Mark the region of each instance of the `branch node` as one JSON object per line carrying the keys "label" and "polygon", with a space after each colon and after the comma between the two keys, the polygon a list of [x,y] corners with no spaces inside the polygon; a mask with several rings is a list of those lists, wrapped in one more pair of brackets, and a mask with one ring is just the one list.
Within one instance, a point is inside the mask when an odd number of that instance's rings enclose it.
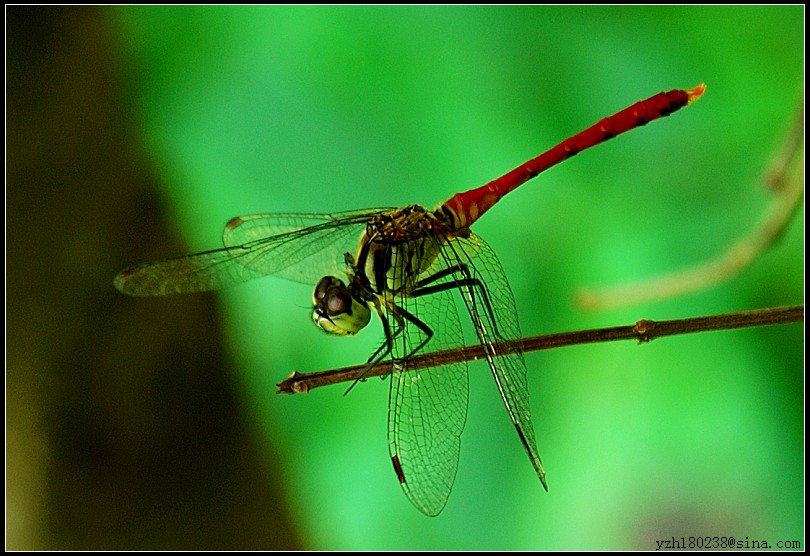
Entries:
{"label": "branch node", "polygon": [[639,344],[648,343],[653,339],[650,334],[654,329],[656,325],[655,321],[643,319],[636,322],[635,326],[633,327],[633,331],[636,335]]}

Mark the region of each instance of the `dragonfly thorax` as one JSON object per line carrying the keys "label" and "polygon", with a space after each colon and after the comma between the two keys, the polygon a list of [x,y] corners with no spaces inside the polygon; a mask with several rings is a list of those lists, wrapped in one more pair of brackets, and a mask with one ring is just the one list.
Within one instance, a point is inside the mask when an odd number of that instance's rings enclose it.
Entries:
{"label": "dragonfly thorax", "polygon": [[355,273],[363,277],[368,284],[368,288],[376,295],[407,295],[417,282],[420,276],[427,272],[436,259],[444,242],[449,239],[445,225],[431,212],[419,205],[411,205],[391,212],[380,214],[369,222],[366,231],[361,239],[354,269]]}
{"label": "dragonfly thorax", "polygon": [[370,311],[368,305],[359,300],[357,295],[338,278],[333,276],[325,276],[317,283],[313,296],[313,322],[320,328],[328,333],[340,335],[354,335],[364,328],[370,321]]}

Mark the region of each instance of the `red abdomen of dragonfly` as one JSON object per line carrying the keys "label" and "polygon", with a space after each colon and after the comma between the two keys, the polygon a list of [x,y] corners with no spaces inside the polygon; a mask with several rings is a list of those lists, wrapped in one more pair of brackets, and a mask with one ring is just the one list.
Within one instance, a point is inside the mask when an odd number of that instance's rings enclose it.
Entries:
{"label": "red abdomen of dragonfly", "polygon": [[586,149],[610,139],[620,134],[670,114],[698,99],[706,89],[702,84],[693,89],[663,92],[636,103],[613,115],[600,121],[576,135],[571,137],[537,157],[521,165],[503,176],[476,189],[454,195],[438,209],[436,213],[443,214],[453,230],[460,230],[468,228],[490,208],[504,196],[538,174]]}

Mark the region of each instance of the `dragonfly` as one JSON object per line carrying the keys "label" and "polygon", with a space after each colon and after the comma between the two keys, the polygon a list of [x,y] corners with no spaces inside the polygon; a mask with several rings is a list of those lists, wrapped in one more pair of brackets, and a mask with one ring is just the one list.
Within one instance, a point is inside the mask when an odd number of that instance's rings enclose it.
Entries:
{"label": "dragonfly", "polygon": [[492,248],[469,228],[505,195],[542,172],[584,150],[679,110],[702,96],[705,84],[692,89],[663,92],[638,102],[599,122],[481,187],[453,195],[433,211],[419,205],[324,214],[257,214],[232,218],[224,228],[222,248],[135,266],[121,271],[114,279],[115,288],[132,296],[150,296],[218,290],[270,275],[314,286],[311,317],[317,327],[335,336],[353,336],[366,327],[375,313],[380,321],[384,339],[356,378],[383,361],[390,361],[390,384],[388,410],[388,445],[396,477],[410,502],[427,516],[437,516],[445,507],[455,480],[468,405],[468,371],[465,359],[433,368],[409,369],[408,360],[416,354],[464,347],[464,331],[458,309],[467,314],[512,424],[545,491],[548,486],[531,419],[526,363],[520,345],[521,333],[514,299],[506,275]]}

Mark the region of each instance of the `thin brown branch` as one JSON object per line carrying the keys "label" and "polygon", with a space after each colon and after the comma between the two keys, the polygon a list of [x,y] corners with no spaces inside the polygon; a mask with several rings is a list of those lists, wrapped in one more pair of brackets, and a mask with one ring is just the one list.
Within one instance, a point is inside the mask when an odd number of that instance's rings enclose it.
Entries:
{"label": "thin brown branch", "polygon": [[[518,342],[523,352],[543,350],[573,345],[633,339],[644,344],[654,339],[672,335],[799,322],[804,320],[804,306],[800,306],[782,307],[665,321],[640,320],[632,325],[570,332],[525,338]],[[356,380],[366,365],[357,365],[338,369],[303,374],[296,372],[277,385],[277,393],[304,393],[318,387]],[[464,361],[472,361],[486,357],[483,345],[474,345],[456,349],[422,354],[408,359],[408,371],[433,367]],[[371,368],[365,373],[364,378],[387,375],[391,368],[391,361],[386,361]],[[511,345],[497,345],[496,351],[507,352]]]}
{"label": "thin brown branch", "polygon": [[612,288],[583,290],[575,295],[576,305],[590,310],[629,305],[674,297],[707,288],[737,275],[750,266],[779,239],[791,221],[792,217],[801,205],[804,191],[803,150],[803,113],[803,106],[764,177],[770,189],[776,196],[773,208],[748,235],[741,238],[716,257],[694,266],[645,281],[617,286]]}

